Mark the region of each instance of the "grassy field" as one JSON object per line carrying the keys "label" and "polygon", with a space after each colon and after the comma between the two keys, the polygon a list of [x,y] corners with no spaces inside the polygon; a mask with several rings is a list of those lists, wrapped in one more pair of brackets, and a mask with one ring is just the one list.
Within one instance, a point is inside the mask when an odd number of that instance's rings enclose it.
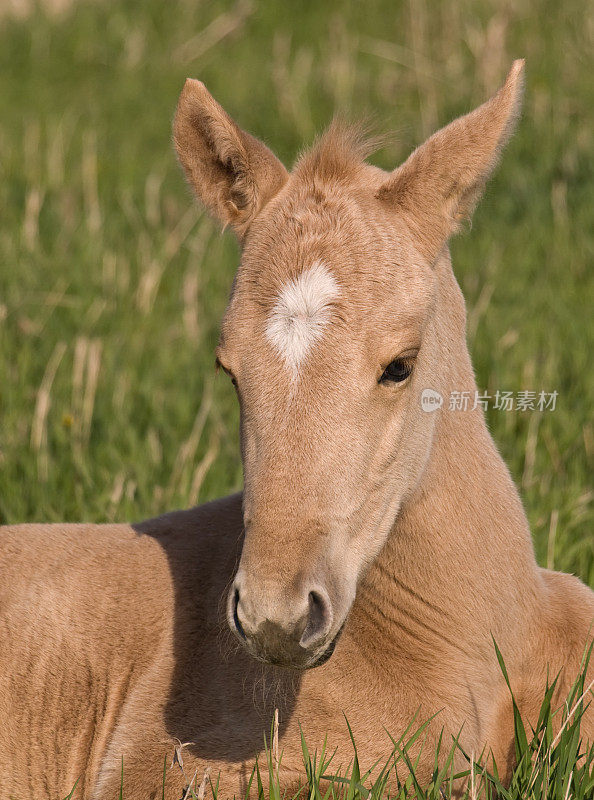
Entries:
{"label": "grassy field", "polygon": [[183,0],[120,0],[59,3],[66,10],[54,14],[48,1],[0,6],[0,522],[140,519],[227,493],[241,486],[236,403],[229,381],[213,372],[213,350],[239,252],[229,232],[222,235],[192,203],[172,152],[170,126],[177,97],[186,76],[200,77],[242,126],[265,139],[287,164],[340,111],[355,117],[373,115],[380,131],[393,131],[393,139],[373,160],[385,169],[396,165],[433,129],[485,99],[501,82],[514,56],[528,59],[525,115],[468,233],[453,242],[453,262],[469,306],[469,338],[479,385],[491,394],[498,390],[559,392],[555,412],[489,412],[489,425],[522,491],[540,563],[576,573],[594,588],[594,371],[594,151],[593,16],[586,0],[493,0],[337,2],[266,3]]}

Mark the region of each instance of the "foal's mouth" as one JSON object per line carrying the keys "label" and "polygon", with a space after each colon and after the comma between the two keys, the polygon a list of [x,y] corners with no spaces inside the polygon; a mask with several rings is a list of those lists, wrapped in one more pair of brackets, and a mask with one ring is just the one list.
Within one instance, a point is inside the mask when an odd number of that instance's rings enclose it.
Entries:
{"label": "foal's mouth", "polygon": [[[251,656],[262,663],[298,671],[305,671],[325,664],[333,654],[337,643],[343,631],[346,620],[345,619],[337,632],[329,642],[322,640],[310,645],[301,645],[305,624],[303,620],[291,629],[266,619],[254,630],[245,629],[239,615],[239,591],[236,587],[227,594],[227,621],[232,632]],[[310,603],[310,614],[312,606],[315,612],[324,599]]]}
{"label": "foal's mouth", "polygon": [[343,631],[345,623],[344,622],[326,649],[320,656],[311,663],[305,666],[304,669],[310,669],[321,666],[329,660],[333,654],[337,643]]}
{"label": "foal's mouth", "polygon": [[[251,641],[246,637],[242,639],[243,644],[251,655],[257,660],[263,663],[274,666],[301,672],[316,668],[326,663],[332,656],[339,639],[343,631],[345,622],[341,627],[325,649],[308,660],[305,657],[302,661],[284,657],[266,650],[255,647]],[[304,655],[307,651],[303,651]]]}

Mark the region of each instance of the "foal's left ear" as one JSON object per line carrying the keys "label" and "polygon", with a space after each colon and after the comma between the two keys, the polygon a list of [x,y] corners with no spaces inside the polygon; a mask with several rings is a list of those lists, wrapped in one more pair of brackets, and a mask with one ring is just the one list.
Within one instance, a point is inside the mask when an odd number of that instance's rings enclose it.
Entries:
{"label": "foal's left ear", "polygon": [[512,134],[521,106],[523,87],[524,60],[515,60],[503,87],[487,102],[472,112],[457,119],[436,133],[412,153],[405,163],[395,170],[380,188],[377,197],[403,214],[410,227],[418,235],[420,247],[428,258],[435,259],[448,238],[458,229],[462,221],[470,217],[502,149]]}
{"label": "foal's left ear", "polygon": [[175,148],[188,180],[200,201],[220,222],[233,228],[238,237],[242,239],[254,217],[279,190],[287,180],[288,174],[284,166],[262,142],[239,128],[199,80],[187,79],[178,103],[173,126]]}

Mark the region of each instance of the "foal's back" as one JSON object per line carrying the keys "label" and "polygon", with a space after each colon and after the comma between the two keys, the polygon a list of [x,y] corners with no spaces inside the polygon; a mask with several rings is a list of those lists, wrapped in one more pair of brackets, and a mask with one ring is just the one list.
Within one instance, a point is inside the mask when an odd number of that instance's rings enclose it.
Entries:
{"label": "foal's back", "polygon": [[[195,653],[199,644],[214,651],[209,636],[218,628],[218,602],[235,564],[235,547],[241,533],[238,496],[144,525],[28,525],[0,528],[0,731],[0,797],[65,797],[78,779],[82,797],[88,797],[136,687],[153,672],[152,697],[146,697],[140,705],[159,714],[170,698],[170,687],[183,645]],[[125,749],[140,750],[145,736],[141,733],[136,743],[132,734]],[[172,751],[161,735],[163,753]],[[171,725],[172,741],[177,729]]]}

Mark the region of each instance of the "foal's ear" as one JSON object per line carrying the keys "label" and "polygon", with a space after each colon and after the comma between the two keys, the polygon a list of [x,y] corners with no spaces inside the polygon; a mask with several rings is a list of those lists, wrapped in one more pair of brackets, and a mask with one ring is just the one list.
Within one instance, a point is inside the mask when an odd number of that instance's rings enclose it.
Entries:
{"label": "foal's ear", "polygon": [[241,239],[255,216],[280,189],[289,176],[286,169],[264,144],[249,134],[241,130],[210,94],[200,81],[187,79],[179,99],[173,126],[175,148],[188,180],[202,204],[225,225],[229,224]]}
{"label": "foal's ear", "polygon": [[503,87],[487,102],[472,112],[455,120],[432,136],[412,153],[405,163],[395,170],[381,187],[377,195],[383,202],[391,205],[406,217],[408,224],[418,235],[421,247],[427,257],[435,258],[449,236],[457,230],[463,220],[470,217],[502,149],[511,135],[520,111],[523,88],[524,60],[515,60]]}

